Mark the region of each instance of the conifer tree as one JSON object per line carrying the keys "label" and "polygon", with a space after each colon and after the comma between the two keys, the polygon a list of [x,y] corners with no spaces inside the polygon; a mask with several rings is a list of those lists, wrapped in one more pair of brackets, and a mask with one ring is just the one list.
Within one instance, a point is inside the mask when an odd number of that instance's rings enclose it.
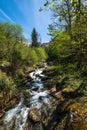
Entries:
{"label": "conifer tree", "polygon": [[32,45],[32,47],[38,47],[39,45],[38,38],[38,34],[35,28],[34,27],[31,35]]}

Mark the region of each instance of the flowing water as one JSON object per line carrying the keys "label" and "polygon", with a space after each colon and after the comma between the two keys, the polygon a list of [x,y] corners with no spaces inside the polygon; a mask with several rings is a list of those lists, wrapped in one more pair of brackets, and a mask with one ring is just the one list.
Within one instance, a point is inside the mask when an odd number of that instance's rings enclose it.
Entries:
{"label": "flowing water", "polygon": [[[27,128],[25,126],[28,119],[28,114],[31,109],[37,109],[39,111],[39,115],[41,115],[41,107],[42,109],[44,105],[47,109],[49,107],[50,109],[50,102],[51,98],[48,94],[47,90],[44,88],[44,84],[41,80],[41,78],[45,77],[42,73],[44,69],[45,68],[39,68],[41,69],[36,69],[36,70],[28,74],[31,76],[32,80],[32,81],[27,83],[28,86],[29,84],[29,88],[25,90],[30,94],[28,101],[29,102],[29,106],[28,107],[25,103],[25,99],[22,95],[20,101],[15,107],[15,108],[10,109],[12,110],[7,111],[3,119],[4,123],[3,127],[0,130],[4,130],[5,128],[9,130],[27,130]],[[42,124],[40,122],[39,126],[39,130],[43,130]],[[45,108],[45,113],[47,114],[46,110]]]}

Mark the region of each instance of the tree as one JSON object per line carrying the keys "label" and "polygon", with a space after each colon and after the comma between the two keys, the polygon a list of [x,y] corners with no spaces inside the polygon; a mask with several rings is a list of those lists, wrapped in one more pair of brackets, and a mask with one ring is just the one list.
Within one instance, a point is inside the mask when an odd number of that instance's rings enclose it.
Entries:
{"label": "tree", "polygon": [[38,47],[39,45],[38,38],[38,34],[35,28],[34,27],[31,35],[32,41],[32,47]]}
{"label": "tree", "polygon": [[21,43],[24,39],[22,28],[18,25],[16,24],[11,24],[7,22],[2,22],[4,23],[0,23],[0,29],[1,27],[0,32],[0,38],[1,36],[0,40],[1,38],[0,42],[1,48],[4,47],[3,50],[5,49],[5,53],[7,60],[11,62],[12,60],[12,54],[16,47],[16,45]]}
{"label": "tree", "polygon": [[[81,1],[83,0],[46,0],[46,3],[43,5],[45,6],[49,8],[50,8],[53,13],[53,17],[54,21],[52,25],[48,27],[50,28],[49,29],[52,35],[57,34],[54,32],[58,32],[56,31],[61,29],[67,31],[68,33],[71,37],[71,38],[73,37],[72,30],[73,26],[72,28],[73,23],[76,23],[76,27],[80,25],[78,24],[82,25],[81,24],[80,22],[82,17],[85,16],[83,17],[87,19],[87,14],[86,16],[87,12],[87,6],[86,8],[87,4],[85,2],[87,1],[85,0]],[[78,33],[82,31],[78,28],[80,27],[77,28],[79,29]],[[78,35],[79,37],[79,34]]]}
{"label": "tree", "polygon": [[51,30],[53,27],[53,31],[55,28],[56,33],[58,29],[61,30],[59,29],[68,30],[68,31],[71,36],[71,31],[72,27],[71,27],[74,15],[74,11],[71,0],[53,0],[51,1],[49,0],[48,4],[44,5],[50,7],[51,11],[53,11],[53,18],[54,20],[53,25],[49,26],[52,27]]}
{"label": "tree", "polygon": [[[51,35],[54,36],[53,42],[54,43],[50,45],[50,52],[49,52],[51,59],[56,60],[57,58],[59,63],[59,60],[65,62],[65,61],[68,62],[70,61],[72,64],[72,62],[76,64],[77,68],[81,69],[82,68],[86,68],[83,66],[86,66],[87,56],[86,57],[87,53],[87,0],[46,0],[46,3],[43,5],[51,9],[52,12],[53,10],[53,16],[54,20],[53,24],[49,26],[49,30]],[[67,38],[68,37],[64,36],[64,33],[69,35],[70,36],[70,40],[68,44],[66,44],[67,40]],[[65,43],[62,41],[61,43],[61,39],[63,39],[63,35],[65,38]],[[62,34],[59,32],[58,31],[58,30],[62,30],[63,33]],[[71,61],[69,60],[72,59]],[[59,40],[58,38],[59,36]],[[55,39],[57,40],[54,40]]]}

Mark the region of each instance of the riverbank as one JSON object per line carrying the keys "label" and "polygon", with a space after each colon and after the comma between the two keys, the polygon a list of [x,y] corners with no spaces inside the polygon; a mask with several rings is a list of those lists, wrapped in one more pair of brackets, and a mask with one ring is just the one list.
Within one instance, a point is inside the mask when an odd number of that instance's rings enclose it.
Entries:
{"label": "riverbank", "polygon": [[[84,84],[81,79],[80,79],[75,78],[74,80],[74,75],[69,75],[69,78],[67,73],[67,75],[59,74],[56,66],[50,66],[45,70],[45,74],[51,78],[46,82],[46,86],[50,95],[57,99],[58,105],[57,103],[56,109],[53,113],[52,117],[50,119],[48,124],[46,128],[48,130],[79,130],[86,130],[87,128],[87,98],[86,93],[82,93],[84,92],[82,91],[84,87],[82,86],[86,86],[86,84],[84,80]],[[76,85],[77,83],[77,87]]]}
{"label": "riverbank", "polygon": [[[15,107],[15,106],[19,101],[21,96],[21,92],[22,94],[23,92],[26,97],[30,94],[27,94],[26,90],[25,92],[25,83],[29,80],[28,78],[30,77],[27,77],[27,73],[29,73],[31,71],[35,70],[36,66],[37,67],[36,65],[32,67],[27,67],[26,65],[24,71],[23,68],[20,67],[20,69],[17,69],[15,73],[14,71],[14,75],[13,73],[10,69],[10,65],[9,63],[5,61],[5,63],[4,61],[1,65],[0,63],[0,118],[2,118],[4,116],[5,112],[6,111],[14,107]],[[1,125],[2,121],[2,119],[0,122]]]}

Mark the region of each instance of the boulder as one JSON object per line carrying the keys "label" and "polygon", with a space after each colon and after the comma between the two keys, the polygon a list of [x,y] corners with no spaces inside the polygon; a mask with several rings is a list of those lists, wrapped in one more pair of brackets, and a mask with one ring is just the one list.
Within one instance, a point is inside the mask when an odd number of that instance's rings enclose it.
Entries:
{"label": "boulder", "polygon": [[29,112],[28,116],[30,120],[31,119],[34,123],[36,123],[40,121],[40,117],[39,113],[37,109],[31,109]]}
{"label": "boulder", "polygon": [[66,128],[70,128],[68,129],[72,128],[74,130],[78,130],[76,129],[83,130],[87,130],[87,103],[82,104],[84,103],[76,103],[78,102],[74,103],[70,105],[69,104],[68,110],[70,110],[67,116],[67,122],[69,123],[66,123]]}

